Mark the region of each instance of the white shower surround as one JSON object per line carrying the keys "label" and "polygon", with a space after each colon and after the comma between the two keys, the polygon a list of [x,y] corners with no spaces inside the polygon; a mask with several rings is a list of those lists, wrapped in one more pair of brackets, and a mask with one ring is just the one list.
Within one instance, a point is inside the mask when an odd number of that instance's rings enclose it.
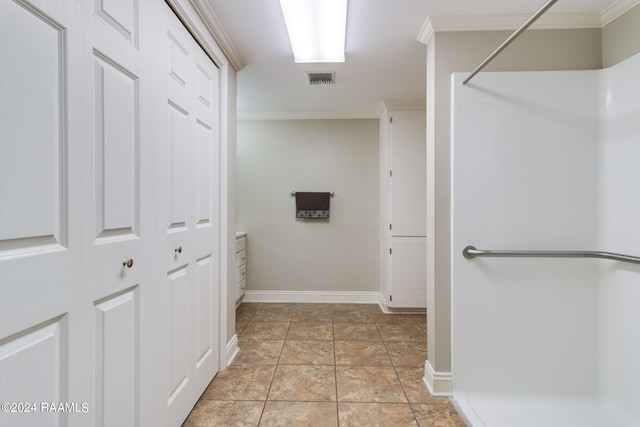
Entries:
{"label": "white shower surround", "polygon": [[608,69],[588,71],[481,73],[465,87],[461,83],[467,74],[454,74],[452,85],[452,330],[453,348],[452,367],[454,398],[473,426],[640,426],[640,265],[601,260],[569,259],[462,258],[462,249],[470,244],[482,249],[600,250],[640,255],[640,117],[640,54]]}

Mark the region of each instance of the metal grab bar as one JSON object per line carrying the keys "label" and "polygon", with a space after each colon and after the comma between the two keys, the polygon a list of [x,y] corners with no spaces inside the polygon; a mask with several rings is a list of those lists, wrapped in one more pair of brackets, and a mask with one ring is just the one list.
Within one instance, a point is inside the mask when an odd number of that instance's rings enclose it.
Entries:
{"label": "metal grab bar", "polygon": [[556,258],[596,258],[613,260],[640,264],[640,257],[600,251],[567,251],[559,250],[555,251],[531,250],[483,250],[477,249],[473,246],[469,245],[463,249],[463,256],[467,259],[472,259],[476,257],[533,257]]}
{"label": "metal grab bar", "polygon": [[492,53],[464,80],[462,84],[465,85],[479,72],[499,54],[543,14],[559,0],[549,0],[536,12],[526,21]]}

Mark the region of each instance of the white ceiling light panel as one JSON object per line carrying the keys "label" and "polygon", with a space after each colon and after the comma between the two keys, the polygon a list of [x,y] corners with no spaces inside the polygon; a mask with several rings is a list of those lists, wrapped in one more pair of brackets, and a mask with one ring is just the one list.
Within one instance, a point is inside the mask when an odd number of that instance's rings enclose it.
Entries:
{"label": "white ceiling light panel", "polygon": [[296,63],[345,62],[345,40],[346,30],[347,0],[279,0],[282,10],[293,51]]}

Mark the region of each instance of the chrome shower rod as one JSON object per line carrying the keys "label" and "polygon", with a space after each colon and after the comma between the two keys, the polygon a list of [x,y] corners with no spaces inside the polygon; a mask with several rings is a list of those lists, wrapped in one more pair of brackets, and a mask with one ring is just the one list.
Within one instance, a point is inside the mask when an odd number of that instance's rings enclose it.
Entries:
{"label": "chrome shower rod", "polygon": [[522,33],[530,26],[552,6],[559,0],[549,0],[536,12],[526,21],[508,38],[475,69],[463,82],[464,86],[478,73],[497,56]]}

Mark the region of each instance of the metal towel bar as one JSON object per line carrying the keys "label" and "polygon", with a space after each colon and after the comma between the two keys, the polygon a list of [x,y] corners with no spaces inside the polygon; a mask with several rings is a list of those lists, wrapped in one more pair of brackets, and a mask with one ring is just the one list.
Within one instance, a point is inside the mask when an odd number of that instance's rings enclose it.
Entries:
{"label": "metal towel bar", "polygon": [[551,251],[535,250],[483,250],[477,249],[473,246],[469,245],[463,249],[463,256],[467,259],[472,259],[476,257],[534,257],[557,258],[596,258],[613,260],[640,264],[640,257],[601,251],[559,251],[555,250]]}

